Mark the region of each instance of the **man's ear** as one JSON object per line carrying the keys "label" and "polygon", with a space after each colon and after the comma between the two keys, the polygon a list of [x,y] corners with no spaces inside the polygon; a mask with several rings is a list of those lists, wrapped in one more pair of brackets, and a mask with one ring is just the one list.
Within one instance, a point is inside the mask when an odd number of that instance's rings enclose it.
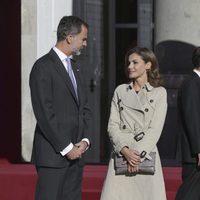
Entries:
{"label": "man's ear", "polygon": [[70,44],[71,44],[73,37],[72,35],[68,35],[66,38],[67,43]]}

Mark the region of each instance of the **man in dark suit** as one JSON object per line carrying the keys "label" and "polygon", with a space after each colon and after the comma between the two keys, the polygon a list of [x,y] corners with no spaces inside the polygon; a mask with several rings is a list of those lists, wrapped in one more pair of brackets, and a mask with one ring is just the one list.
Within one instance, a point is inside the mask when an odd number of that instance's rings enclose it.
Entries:
{"label": "man in dark suit", "polygon": [[57,30],[57,43],[48,53],[36,61],[32,69],[30,76],[30,87],[32,104],[37,123],[36,125],[33,145],[32,160],[36,167],[38,176],[35,199],[38,200],[81,200],[81,189],[83,166],[81,157],[90,146],[90,141],[89,134],[91,134],[91,113],[83,85],[83,81],[81,75],[81,69],[79,69],[74,60],[69,58],[73,55],[79,55],[82,48],[86,47],[87,43],[87,38],[88,26],[84,21],[77,17],[73,16],[64,16],[60,21]]}
{"label": "man in dark suit", "polygon": [[183,181],[191,175],[192,171],[200,167],[200,47],[197,47],[194,51],[192,55],[193,71],[189,78],[183,82],[179,90],[178,95],[178,106],[179,116],[181,124],[182,130],[180,136],[180,140],[182,167],[182,177]]}

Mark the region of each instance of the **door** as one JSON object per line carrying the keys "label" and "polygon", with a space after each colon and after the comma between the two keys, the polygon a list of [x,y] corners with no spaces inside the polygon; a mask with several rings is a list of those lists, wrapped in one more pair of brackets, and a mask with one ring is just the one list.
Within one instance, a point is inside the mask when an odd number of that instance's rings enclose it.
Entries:
{"label": "door", "polygon": [[85,68],[81,71],[83,71],[86,78],[85,85],[87,89],[89,99],[93,114],[93,132],[89,134],[91,134],[92,142],[91,140],[92,148],[86,153],[86,163],[100,163],[100,145],[101,123],[101,80],[103,76],[103,62],[104,58],[103,54],[104,50],[103,33],[103,0],[73,0],[73,14],[81,18],[88,23],[89,27],[87,48],[83,50],[83,53],[75,59],[79,62],[81,68]]}

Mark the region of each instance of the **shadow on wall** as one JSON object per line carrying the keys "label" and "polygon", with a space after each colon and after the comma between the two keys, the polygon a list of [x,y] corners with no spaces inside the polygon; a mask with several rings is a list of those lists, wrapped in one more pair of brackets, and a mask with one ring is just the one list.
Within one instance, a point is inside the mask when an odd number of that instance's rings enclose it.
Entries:
{"label": "shadow on wall", "polygon": [[156,45],[155,49],[155,53],[158,59],[160,67],[160,71],[162,75],[164,81],[164,85],[167,90],[168,98],[168,109],[165,123],[161,137],[159,141],[158,146],[161,156],[164,165],[177,165],[178,163],[176,160],[176,153],[177,135],[179,131],[179,127],[177,115],[177,95],[178,89],[183,80],[187,77],[187,75],[191,73],[192,67],[192,53],[195,47],[195,46],[184,42],[178,41],[174,41],[170,40],[168,41],[163,41]]}

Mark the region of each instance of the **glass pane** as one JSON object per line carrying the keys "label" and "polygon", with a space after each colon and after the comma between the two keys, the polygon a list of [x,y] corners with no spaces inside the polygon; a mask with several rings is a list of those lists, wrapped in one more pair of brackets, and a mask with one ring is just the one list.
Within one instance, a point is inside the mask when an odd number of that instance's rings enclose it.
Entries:
{"label": "glass pane", "polygon": [[126,52],[132,47],[137,45],[137,29],[130,29],[126,28],[128,29],[117,29],[116,32],[116,85],[118,85],[127,81],[127,79],[125,75],[124,65],[125,57]]}
{"label": "glass pane", "polygon": [[124,1],[120,0],[116,0],[116,23],[137,23],[137,0],[126,0]]}

